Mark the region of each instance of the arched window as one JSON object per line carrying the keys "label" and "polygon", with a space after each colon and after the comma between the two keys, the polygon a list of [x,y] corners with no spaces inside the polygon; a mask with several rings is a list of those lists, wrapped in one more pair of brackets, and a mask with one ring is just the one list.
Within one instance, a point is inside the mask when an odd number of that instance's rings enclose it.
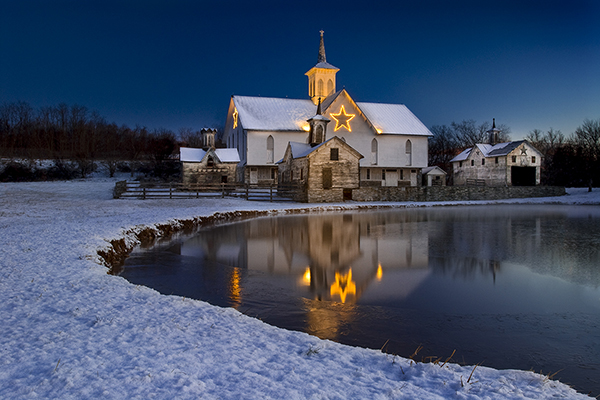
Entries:
{"label": "arched window", "polygon": [[267,163],[273,163],[274,161],[274,140],[272,135],[269,135],[267,139]]}
{"label": "arched window", "polygon": [[406,149],[407,165],[410,166],[412,165],[412,144],[410,140],[407,140],[406,145]]}
{"label": "arched window", "polygon": [[314,143],[320,144],[321,143],[324,141],[323,134],[323,126],[319,124],[315,128],[315,132]]}
{"label": "arched window", "polygon": [[334,89],[333,81],[330,78],[327,83],[327,96],[331,95],[333,93]]}
{"label": "arched window", "polygon": [[320,78],[317,84],[317,95],[320,96],[324,96],[324,84],[322,80]]}
{"label": "arched window", "polygon": [[378,161],[378,143],[377,139],[374,138],[371,143],[371,164],[373,165],[377,165]]}

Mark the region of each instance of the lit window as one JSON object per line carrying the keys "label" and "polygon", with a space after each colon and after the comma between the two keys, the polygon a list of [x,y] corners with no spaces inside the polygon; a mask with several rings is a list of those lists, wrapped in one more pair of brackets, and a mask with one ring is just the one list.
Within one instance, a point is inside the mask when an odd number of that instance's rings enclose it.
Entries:
{"label": "lit window", "polygon": [[536,161],[536,157],[534,156],[532,156],[532,163],[535,163]]}

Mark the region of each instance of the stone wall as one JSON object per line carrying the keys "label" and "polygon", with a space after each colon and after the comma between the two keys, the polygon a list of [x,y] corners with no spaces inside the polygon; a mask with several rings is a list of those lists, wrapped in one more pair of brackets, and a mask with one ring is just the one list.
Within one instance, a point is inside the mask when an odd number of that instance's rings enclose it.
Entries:
{"label": "stone wall", "polygon": [[418,202],[431,201],[456,201],[479,200],[495,200],[515,198],[548,197],[566,195],[565,187],[547,186],[496,187],[452,186],[433,186],[431,187],[363,187],[352,190],[352,199],[356,201],[414,201]]}

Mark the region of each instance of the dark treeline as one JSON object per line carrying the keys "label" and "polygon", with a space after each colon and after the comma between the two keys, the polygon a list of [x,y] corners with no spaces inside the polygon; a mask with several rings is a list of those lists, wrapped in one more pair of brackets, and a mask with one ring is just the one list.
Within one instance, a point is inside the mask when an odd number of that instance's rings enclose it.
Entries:
{"label": "dark treeline", "polygon": [[[4,164],[2,180],[66,179],[77,176],[84,177],[99,165],[107,168],[111,176],[119,169],[139,172],[159,177],[165,177],[178,173],[178,165],[172,160],[180,145],[194,146],[200,142],[200,132],[187,129],[180,129],[179,141],[175,132],[166,129],[150,130],[139,125],[134,128],[109,122],[96,112],[79,105],[70,106],[63,104],[35,109],[25,102],[14,102],[0,105],[0,155]],[[25,164],[23,160],[52,160],[52,166],[41,170]]]}
{"label": "dark treeline", "polygon": [[[543,154],[541,173],[541,183],[545,185],[552,185],[572,187],[589,186],[600,183],[600,119],[596,120],[587,120],[571,134],[567,137],[562,132],[551,129],[545,132],[536,129],[528,133],[524,139],[528,141]],[[458,123],[453,122],[449,125],[434,126],[430,129],[433,135],[429,142],[429,165],[436,165],[444,169],[451,177],[452,169],[450,160],[461,152],[477,143],[489,143],[488,130],[492,127],[488,122],[478,125],[474,120],[469,120]],[[510,141],[510,128],[504,125],[498,125],[500,132],[497,143]]]}

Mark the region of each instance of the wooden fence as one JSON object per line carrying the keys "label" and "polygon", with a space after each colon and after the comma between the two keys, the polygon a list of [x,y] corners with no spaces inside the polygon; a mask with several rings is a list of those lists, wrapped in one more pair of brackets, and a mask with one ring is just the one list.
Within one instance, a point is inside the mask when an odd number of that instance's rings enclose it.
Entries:
{"label": "wooden fence", "polygon": [[120,181],[116,183],[113,194],[113,198],[156,199],[178,199],[201,198],[222,198],[226,197],[243,198],[247,200],[270,201],[293,201],[294,195],[299,188],[297,185],[281,184],[258,185],[234,183],[220,183],[211,185],[203,184],[163,183],[154,183],[130,181]]}

